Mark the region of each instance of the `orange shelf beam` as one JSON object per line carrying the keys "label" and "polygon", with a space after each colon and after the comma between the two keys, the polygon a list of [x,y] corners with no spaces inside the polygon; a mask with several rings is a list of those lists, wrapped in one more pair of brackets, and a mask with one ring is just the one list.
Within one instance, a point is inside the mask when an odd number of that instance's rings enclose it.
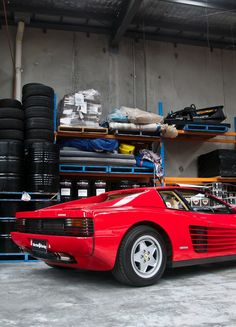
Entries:
{"label": "orange shelf beam", "polygon": [[236,132],[228,132],[222,133],[206,132],[196,132],[190,131],[178,130],[178,134],[181,135],[190,135],[199,136],[197,135],[206,136],[227,136],[227,137],[229,136],[236,137]]}
{"label": "orange shelf beam", "polygon": [[[197,141],[217,143],[231,143],[236,144],[236,132],[217,133],[209,132],[194,132],[190,131],[178,130],[178,136],[177,140],[186,140]],[[235,137],[235,139],[228,139],[228,137]],[[218,138],[219,136],[222,137],[226,137],[224,138]],[[227,140],[226,138],[227,136]]]}
{"label": "orange shelf beam", "polygon": [[196,184],[196,185],[200,184],[217,182],[234,183],[236,183],[236,177],[223,177],[217,176],[215,177],[206,178],[198,177],[199,178],[191,177],[164,177],[164,183],[168,185],[171,184]]}

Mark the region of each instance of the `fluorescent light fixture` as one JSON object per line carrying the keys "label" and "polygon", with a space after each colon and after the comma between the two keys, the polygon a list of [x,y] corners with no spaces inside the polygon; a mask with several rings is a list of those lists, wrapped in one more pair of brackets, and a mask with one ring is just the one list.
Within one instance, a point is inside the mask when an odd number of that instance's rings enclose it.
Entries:
{"label": "fluorescent light fixture", "polygon": [[212,9],[223,10],[236,10],[236,4],[233,5],[232,3],[230,4],[225,4],[225,2],[223,1],[214,1],[210,0],[206,1],[184,0],[164,0],[164,1],[169,3],[178,4],[189,5],[199,7]]}

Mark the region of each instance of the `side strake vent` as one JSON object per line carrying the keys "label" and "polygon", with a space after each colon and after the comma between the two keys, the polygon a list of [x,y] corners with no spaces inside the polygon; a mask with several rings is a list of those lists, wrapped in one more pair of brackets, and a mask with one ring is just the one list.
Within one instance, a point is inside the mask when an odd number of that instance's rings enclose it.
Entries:
{"label": "side strake vent", "polygon": [[229,251],[236,252],[236,228],[226,228],[198,226],[193,226],[193,225],[189,227],[193,247],[196,252],[208,252],[208,253]]}
{"label": "side strake vent", "polygon": [[194,250],[199,253],[206,252],[208,251],[208,228],[204,226],[196,226],[190,225],[189,227],[192,243]]}
{"label": "side strake vent", "polygon": [[93,219],[89,218],[58,218],[30,219],[19,218],[17,221],[17,232],[36,234],[53,235],[63,236],[86,237],[93,236],[94,232],[94,228]]}

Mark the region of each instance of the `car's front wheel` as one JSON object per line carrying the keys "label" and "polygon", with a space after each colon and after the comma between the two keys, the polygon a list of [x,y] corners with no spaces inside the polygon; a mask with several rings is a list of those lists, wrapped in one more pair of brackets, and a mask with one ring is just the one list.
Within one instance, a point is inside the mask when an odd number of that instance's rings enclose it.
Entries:
{"label": "car's front wheel", "polygon": [[113,274],[117,280],[123,283],[135,286],[145,286],[152,285],[160,279],[166,267],[167,255],[166,247],[162,237],[155,229],[148,226],[141,225],[134,228],[128,232],[122,241],[118,252],[115,266],[113,270]]}

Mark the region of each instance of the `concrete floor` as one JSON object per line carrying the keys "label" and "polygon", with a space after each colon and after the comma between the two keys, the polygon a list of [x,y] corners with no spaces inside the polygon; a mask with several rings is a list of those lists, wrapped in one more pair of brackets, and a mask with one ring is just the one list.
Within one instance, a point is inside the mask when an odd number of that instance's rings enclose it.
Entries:
{"label": "concrete floor", "polygon": [[151,287],[141,288],[128,287],[117,283],[109,273],[66,271],[59,271],[49,267],[39,261],[35,263],[0,264],[0,327],[11,326],[24,327],[33,326],[42,327],[61,326],[65,327],[76,326],[98,327],[133,326],[141,327],[145,326],[166,327],[190,326],[195,327],[205,326],[220,327],[236,327],[236,263],[219,264],[215,265],[181,268],[166,272],[164,276],[159,283]]}

